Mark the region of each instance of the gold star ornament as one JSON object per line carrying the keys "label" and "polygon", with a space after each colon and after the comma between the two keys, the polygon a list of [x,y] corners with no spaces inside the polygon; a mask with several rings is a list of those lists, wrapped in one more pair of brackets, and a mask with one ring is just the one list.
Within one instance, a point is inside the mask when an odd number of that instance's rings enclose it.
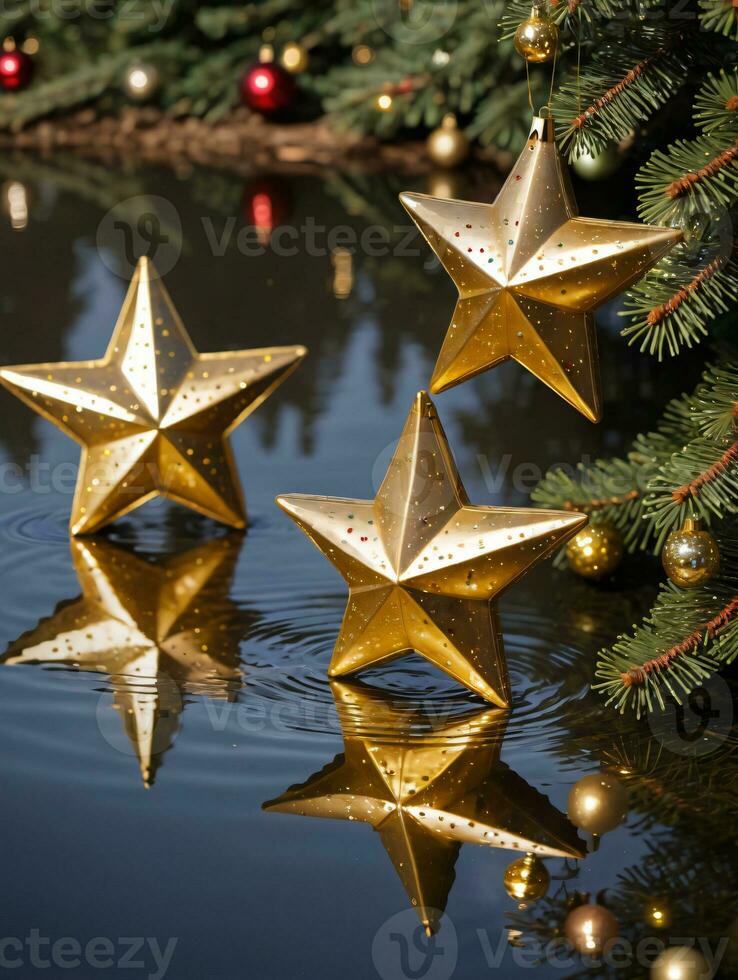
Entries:
{"label": "gold star ornament", "polygon": [[134,275],[105,356],[99,360],[0,368],[0,380],[8,389],[82,445],[83,449],[70,524],[71,534],[91,533],[160,494],[235,528],[245,528],[246,511],[227,435],[293,371],[307,351],[304,347],[279,347],[205,354],[196,352],[163,284],[146,258],[141,258]]}
{"label": "gold star ornament", "polygon": [[554,141],[554,119],[535,116],[528,141],[494,204],[441,199],[414,193],[401,193],[401,201],[456,284],[460,296],[429,386],[433,393],[441,392],[509,359],[519,362],[591,421],[600,421],[602,411],[593,310],[635,282],[681,239],[681,232],[670,228],[579,217],[563,160]]}
{"label": "gold star ornament", "polygon": [[483,709],[442,724],[433,724],[418,711],[411,713],[396,706],[378,691],[362,685],[333,682],[332,687],[344,741],[344,753],[303,784],[291,787],[280,798],[263,804],[266,811],[361,822],[376,830],[428,935],[436,932],[455,878],[455,866],[462,844],[473,844],[551,857],[582,858],[586,852],[573,824],[542,795],[499,759],[508,714],[500,709]]}
{"label": "gold star ornament", "polygon": [[277,498],[277,502],[342,574],[350,589],[348,604],[329,670],[331,677],[339,677],[391,660],[412,649],[487,700],[505,708],[511,700],[501,635],[491,600],[580,530],[588,518],[578,513],[470,505],[433,404],[425,392],[418,393],[386,475],[374,501],[293,494]]}
{"label": "gold star ornament", "polygon": [[162,562],[150,562],[100,538],[71,539],[72,558],[82,590],[81,598],[60,604],[55,613],[13,643],[0,659],[0,663],[10,666],[29,664],[63,665],[106,674],[110,679],[114,706],[120,714],[130,746],[137,757],[145,786],[152,786],[159,761],[175,737],[187,695],[203,695],[213,699],[235,701],[243,684],[238,645],[244,624],[227,598],[243,538],[233,533]]}

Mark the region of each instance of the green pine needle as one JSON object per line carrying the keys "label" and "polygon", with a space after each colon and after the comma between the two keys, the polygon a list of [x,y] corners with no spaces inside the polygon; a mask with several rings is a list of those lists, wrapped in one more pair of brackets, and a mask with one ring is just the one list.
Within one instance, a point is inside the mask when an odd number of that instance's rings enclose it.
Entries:
{"label": "green pine needle", "polygon": [[[613,704],[619,711],[634,710],[639,717],[648,712],[664,708],[667,697],[671,695],[678,703],[723,664],[730,663],[738,654],[738,538],[725,538],[719,542],[721,554],[721,571],[715,580],[696,589],[684,590],[670,583],[663,585],[651,614],[632,634],[621,636],[612,648],[601,652],[597,661],[596,676],[601,680],[592,687],[603,692],[609,704]],[[717,624],[721,612],[726,616],[726,622],[710,631],[706,624]],[[625,683],[624,677],[639,677],[641,682]],[[669,662],[659,666],[655,662],[664,655]]]}
{"label": "green pine needle", "polygon": [[713,253],[697,265],[687,259],[683,250],[676,250],[646,274],[644,278],[628,292],[621,315],[629,318],[632,323],[621,332],[631,343],[639,343],[641,351],[657,356],[660,361],[667,354],[673,356],[693,347],[707,337],[710,324],[717,317],[733,308],[738,294],[738,269],[734,263],[728,263],[722,255]]}

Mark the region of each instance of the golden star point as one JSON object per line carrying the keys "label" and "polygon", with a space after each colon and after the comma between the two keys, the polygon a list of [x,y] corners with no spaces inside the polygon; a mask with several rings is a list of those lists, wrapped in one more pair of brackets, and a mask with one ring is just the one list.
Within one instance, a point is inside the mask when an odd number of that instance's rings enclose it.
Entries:
{"label": "golden star point", "polygon": [[276,501],[342,575],[350,588],[347,606],[328,672],[337,678],[390,660],[413,650],[490,702],[506,708],[511,698],[500,629],[492,600],[581,529],[588,518],[578,513],[499,507],[479,507],[470,505],[433,404],[426,392],[418,392],[385,477],[373,501],[295,494],[279,496]]}
{"label": "golden star point", "polygon": [[414,193],[401,193],[400,200],[457,286],[459,298],[432,376],[431,391],[436,394],[510,359],[519,362],[591,421],[599,421],[602,413],[593,311],[636,281],[682,238],[679,229],[579,217],[565,168],[553,139],[553,120],[535,117],[528,142],[493,204],[442,199]]}
{"label": "golden star point", "polygon": [[303,346],[268,348],[200,354],[196,351],[165,288],[148,259],[140,259],[103,359],[0,368],[0,383],[82,445],[82,456],[70,523],[71,534],[90,533],[157,496],[164,496],[240,530],[246,525],[245,506],[227,435],[249,414],[257,408],[298,365],[307,352]]}

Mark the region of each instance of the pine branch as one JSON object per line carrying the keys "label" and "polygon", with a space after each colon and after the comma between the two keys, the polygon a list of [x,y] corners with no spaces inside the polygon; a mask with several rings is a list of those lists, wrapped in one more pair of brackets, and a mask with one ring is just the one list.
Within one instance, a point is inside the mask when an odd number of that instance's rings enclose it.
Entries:
{"label": "pine branch", "polygon": [[723,664],[730,663],[738,654],[738,539],[725,537],[720,543],[722,566],[718,578],[707,585],[691,590],[682,590],[670,583],[664,584],[651,614],[631,636],[621,636],[611,650],[601,652],[595,675],[602,680],[594,686],[606,695],[608,704],[614,704],[618,710],[635,709],[637,716],[665,706],[665,697],[671,694],[678,702]]}
{"label": "pine branch", "polygon": [[657,548],[661,547],[669,533],[681,526],[686,518],[697,515],[708,525],[727,516],[738,513],[738,442],[733,438],[717,440],[700,436],[692,440],[666,462],[649,482],[646,503],[648,518],[652,521],[657,534]]}
{"label": "pine branch", "polygon": [[718,130],[728,130],[738,135],[738,70],[734,69],[728,73],[723,68],[717,76],[709,74],[696,96],[694,103],[696,124],[706,133],[712,133]]}
{"label": "pine branch", "polygon": [[177,42],[167,42],[157,42],[138,48],[126,50],[114,55],[107,54],[92,62],[83,63],[77,68],[49,81],[38,83],[18,95],[10,95],[0,99],[0,127],[10,127],[16,130],[33,120],[57,111],[68,110],[98,98],[104,93],[112,89],[118,90],[122,73],[128,65],[137,60],[165,63],[170,59],[180,63],[187,51]]}
{"label": "pine branch", "polygon": [[608,144],[621,141],[670,99],[686,80],[686,69],[692,58],[692,48],[683,33],[667,33],[661,29],[647,28],[637,35],[609,40],[597,49],[582,74],[568,77],[561,85],[553,104],[554,115],[561,120],[560,145],[572,160],[586,151],[597,156]]}
{"label": "pine branch", "polygon": [[693,514],[700,516],[709,524],[729,514],[738,513],[738,450],[730,450],[737,437],[738,361],[725,350],[721,363],[707,367],[694,393],[671,400],[654,432],[638,436],[625,459],[598,460],[587,466],[580,464],[574,474],[561,466],[550,470],[532,494],[533,501],[540,506],[587,512],[594,522],[609,522],[621,531],[628,551],[650,547],[655,552],[660,550],[668,533]]}
{"label": "pine branch", "polygon": [[263,0],[258,3],[247,3],[242,6],[205,6],[198,9],[195,16],[196,26],[212,40],[221,40],[232,34],[242,35],[249,31],[257,31],[260,27],[268,25],[284,16],[288,16],[294,8],[293,0]]}
{"label": "pine branch", "polygon": [[533,492],[532,499],[539,506],[587,513],[593,523],[610,523],[621,532],[626,549],[631,552],[648,547],[653,544],[654,526],[647,518],[645,507],[648,483],[658,471],[659,466],[671,456],[675,445],[672,433],[659,430],[637,438],[625,459],[597,460],[591,465],[579,464],[575,473],[571,474],[567,468],[558,467],[549,471]]}
{"label": "pine branch", "polygon": [[640,342],[640,350],[662,359],[665,353],[675,357],[684,348],[691,348],[707,337],[709,324],[720,315],[732,309],[738,295],[738,267],[724,255],[713,255],[697,267],[685,257],[683,250],[676,250],[659,263],[634,287],[629,291],[620,315],[630,318],[631,324],[621,332],[632,343]]}
{"label": "pine branch", "polygon": [[690,419],[704,438],[716,440],[725,440],[733,437],[738,427],[738,362],[730,360],[730,353],[726,351],[721,363],[713,365],[705,372],[704,379],[695,391],[690,401]]}
{"label": "pine branch", "polygon": [[730,37],[734,40],[738,40],[738,18],[736,14],[736,9],[731,0],[700,0],[700,20],[703,27],[708,30]]}
{"label": "pine branch", "polygon": [[730,206],[738,195],[738,145],[733,137],[717,133],[702,136],[692,141],[677,141],[664,152],[658,149],[637,174],[636,185],[640,193],[638,211],[645,222],[682,224],[696,209],[708,213]]}

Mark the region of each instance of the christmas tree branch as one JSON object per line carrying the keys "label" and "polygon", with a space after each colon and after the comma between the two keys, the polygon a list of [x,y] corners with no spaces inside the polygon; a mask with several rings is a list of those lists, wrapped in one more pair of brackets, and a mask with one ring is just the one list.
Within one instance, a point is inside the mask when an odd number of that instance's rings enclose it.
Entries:
{"label": "christmas tree branch", "polygon": [[736,164],[736,138],[726,139],[717,131],[690,141],[677,141],[665,152],[656,150],[636,177],[636,185],[639,190],[639,212],[644,221],[652,223],[686,223],[689,216],[699,210],[708,213],[730,206],[738,195],[738,168]]}
{"label": "christmas tree branch", "polygon": [[674,356],[698,343],[708,335],[710,325],[719,316],[732,309],[738,290],[738,266],[725,254],[709,255],[700,266],[686,258],[683,246],[655,266],[627,295],[621,315],[631,320],[631,325],[623,329],[623,336],[629,338],[630,343],[640,342],[640,349],[656,356],[661,360],[665,353]]}
{"label": "christmas tree branch", "polygon": [[[581,73],[577,70],[563,81],[553,104],[554,115],[561,120],[560,144],[572,160],[585,151],[597,156],[609,144],[620,142],[670,99],[686,80],[686,68],[693,58],[693,44],[682,31],[667,32],[660,28],[645,28],[638,36],[612,37],[598,47]],[[625,72],[623,65],[632,65]]]}
{"label": "christmas tree branch", "polygon": [[670,583],[663,586],[651,614],[632,635],[620,637],[611,650],[601,652],[595,675],[601,680],[592,687],[603,691],[609,704],[614,704],[618,710],[635,709],[638,716],[657,707],[664,708],[666,695],[672,695],[678,702],[722,664],[731,662],[738,654],[738,539],[724,537],[720,542],[722,568],[716,580],[695,589],[683,590]]}

